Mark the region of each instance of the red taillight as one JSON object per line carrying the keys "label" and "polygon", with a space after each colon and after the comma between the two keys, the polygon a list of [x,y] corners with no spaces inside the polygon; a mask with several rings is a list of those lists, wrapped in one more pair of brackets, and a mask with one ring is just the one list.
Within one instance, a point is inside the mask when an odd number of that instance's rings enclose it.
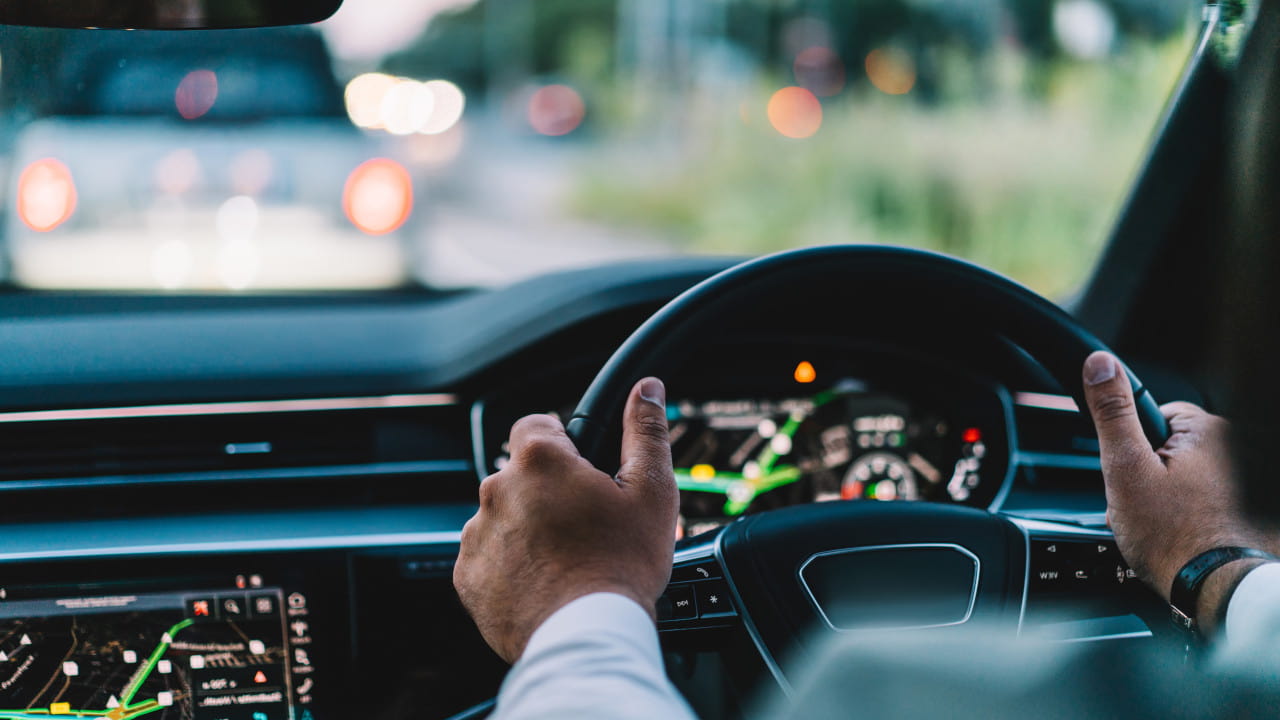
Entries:
{"label": "red taillight", "polygon": [[17,212],[22,221],[31,229],[40,232],[50,231],[66,221],[73,213],[76,207],[77,195],[73,179],[69,169],[61,162],[52,158],[46,158],[32,163],[25,168],[19,178],[17,190]]}
{"label": "red taillight", "polygon": [[413,199],[412,181],[407,171],[396,162],[383,158],[377,158],[365,162],[352,171],[347,180],[343,195],[343,207],[347,216],[354,225],[367,234],[378,235],[389,233],[399,228],[407,219],[412,211]]}

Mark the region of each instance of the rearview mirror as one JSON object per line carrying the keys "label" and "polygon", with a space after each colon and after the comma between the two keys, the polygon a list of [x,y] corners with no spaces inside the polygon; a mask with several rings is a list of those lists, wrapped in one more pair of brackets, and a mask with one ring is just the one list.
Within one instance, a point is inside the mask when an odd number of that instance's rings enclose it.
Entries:
{"label": "rearview mirror", "polygon": [[314,23],[330,17],[341,4],[341,0],[59,0],[55,3],[44,0],[0,0],[0,24],[41,27],[131,29],[210,29],[276,26]]}

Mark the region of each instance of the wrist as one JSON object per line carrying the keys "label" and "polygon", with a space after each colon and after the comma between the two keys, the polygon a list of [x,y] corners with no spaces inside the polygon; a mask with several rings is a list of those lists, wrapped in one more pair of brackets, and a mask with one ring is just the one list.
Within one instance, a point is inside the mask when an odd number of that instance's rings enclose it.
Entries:
{"label": "wrist", "polygon": [[[1165,565],[1154,574],[1154,586],[1157,592],[1164,597],[1166,602],[1172,602],[1171,591],[1172,584],[1182,570],[1194,559],[1215,548],[1230,547],[1258,547],[1252,538],[1233,533],[1224,533],[1211,536],[1197,538],[1193,541],[1175,544],[1161,556]],[[1205,583],[1225,567],[1225,565],[1207,577]],[[1242,559],[1229,564],[1234,565],[1246,560]]]}
{"label": "wrist", "polygon": [[601,579],[565,580],[559,583],[560,590],[547,592],[546,601],[530,607],[523,620],[517,622],[507,631],[508,642],[504,643],[505,650],[498,653],[510,662],[514,662],[522,656],[530,639],[537,630],[559,611],[580,598],[599,593],[607,593],[622,596],[636,603],[656,625],[656,598],[646,600],[634,589],[625,584]]}
{"label": "wrist", "polygon": [[1214,571],[1204,582],[1196,607],[1197,624],[1203,637],[1212,638],[1218,633],[1225,618],[1225,611],[1236,588],[1247,574],[1269,561],[1255,558],[1244,558],[1229,563]]}

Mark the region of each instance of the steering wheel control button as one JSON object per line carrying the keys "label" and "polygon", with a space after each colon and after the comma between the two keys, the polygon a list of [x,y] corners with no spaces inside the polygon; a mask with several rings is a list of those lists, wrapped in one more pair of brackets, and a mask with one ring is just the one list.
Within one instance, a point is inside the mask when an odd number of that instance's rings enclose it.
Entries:
{"label": "steering wheel control button", "polygon": [[960,624],[968,620],[977,596],[980,562],[972,552],[955,544],[913,544],[864,547],[818,553],[805,562],[799,572],[801,581],[819,615],[833,630],[926,628]]}
{"label": "steering wheel control button", "polygon": [[693,588],[688,585],[676,585],[668,588],[664,596],[670,603],[670,615],[669,620],[676,621],[693,619],[697,617],[697,608]]}
{"label": "steering wheel control button", "polygon": [[700,612],[698,616],[705,618],[726,616],[735,614],[727,584],[722,580],[710,580],[694,583],[694,588],[697,606]]}
{"label": "steering wheel control button", "polygon": [[1031,544],[1030,586],[1033,591],[1047,593],[1103,592],[1136,580],[1136,573],[1125,563],[1113,541],[1105,539],[1035,539]]}
{"label": "steering wheel control button", "polygon": [[673,567],[671,582],[676,583],[688,582],[720,578],[722,574],[718,564],[714,560]]}

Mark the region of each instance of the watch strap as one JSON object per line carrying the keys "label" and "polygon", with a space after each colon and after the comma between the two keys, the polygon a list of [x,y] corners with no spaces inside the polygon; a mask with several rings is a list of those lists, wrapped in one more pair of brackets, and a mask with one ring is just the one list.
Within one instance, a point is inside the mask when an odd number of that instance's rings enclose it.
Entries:
{"label": "watch strap", "polygon": [[1195,634],[1198,628],[1196,615],[1200,593],[1207,578],[1216,570],[1229,563],[1244,559],[1253,559],[1276,560],[1275,556],[1265,552],[1251,548],[1232,546],[1224,546],[1205,551],[1187,562],[1175,577],[1170,592],[1171,617],[1175,625],[1188,632]]}

